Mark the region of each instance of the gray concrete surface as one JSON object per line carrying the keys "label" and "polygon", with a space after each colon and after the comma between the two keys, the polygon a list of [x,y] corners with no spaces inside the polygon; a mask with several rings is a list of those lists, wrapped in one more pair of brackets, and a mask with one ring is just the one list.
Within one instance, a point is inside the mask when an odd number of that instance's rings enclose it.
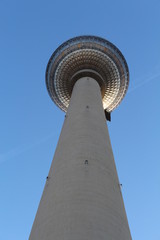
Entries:
{"label": "gray concrete surface", "polygon": [[49,173],[32,229],[29,240],[131,240],[131,236],[125,211],[117,174],[107,127],[102,104],[100,89],[98,84],[94,79],[88,78],[82,78],[76,82],[73,90],[71,99],[52,164]]}

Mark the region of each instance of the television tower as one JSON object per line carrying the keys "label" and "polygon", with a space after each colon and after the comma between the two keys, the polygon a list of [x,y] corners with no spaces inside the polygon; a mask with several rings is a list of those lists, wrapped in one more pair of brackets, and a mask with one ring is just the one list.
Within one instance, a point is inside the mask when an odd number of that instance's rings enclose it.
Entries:
{"label": "television tower", "polygon": [[66,112],[65,120],[44,189],[30,235],[29,240],[132,240],[129,228],[116,169],[106,122],[106,118],[110,121],[110,114],[120,103],[124,97],[128,88],[129,78],[129,73],[127,64],[122,54],[113,44],[106,40],[95,36],[79,36],[71,39],[58,47],[51,57],[48,63],[46,73],[46,84],[50,96],[57,106],[61,109]]}

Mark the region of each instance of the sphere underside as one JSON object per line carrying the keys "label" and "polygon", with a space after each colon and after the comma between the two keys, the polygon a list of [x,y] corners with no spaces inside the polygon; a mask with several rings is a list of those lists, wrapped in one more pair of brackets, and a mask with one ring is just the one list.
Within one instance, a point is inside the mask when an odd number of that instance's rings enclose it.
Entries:
{"label": "sphere underside", "polygon": [[46,83],[49,94],[52,99],[63,111],[67,111],[73,87],[76,81],[82,77],[90,77],[95,79],[99,83],[101,90],[103,106],[106,111],[110,112],[114,110],[120,103],[124,97],[128,87],[129,81],[129,73],[127,64],[123,56],[119,50],[112,44],[106,40],[98,37],[90,36],[82,36],[71,39],[63,44],[55,51],[51,57],[47,66],[46,75]]}

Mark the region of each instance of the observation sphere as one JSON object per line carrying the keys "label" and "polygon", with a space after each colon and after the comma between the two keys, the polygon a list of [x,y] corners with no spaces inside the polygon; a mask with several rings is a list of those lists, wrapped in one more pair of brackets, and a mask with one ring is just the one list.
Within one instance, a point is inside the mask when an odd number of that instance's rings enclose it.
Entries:
{"label": "observation sphere", "polygon": [[83,77],[90,77],[95,79],[100,85],[103,105],[104,110],[108,112],[112,112],[120,103],[124,97],[128,88],[129,80],[129,72],[128,67],[126,61],[124,57],[117,47],[108,41],[102,38],[94,36],[80,36],[71,39],[65,42],[57,48],[51,57],[48,63],[46,71],[46,83],[47,89],[51,98],[55,103],[61,109],[66,112],[68,107],[72,92],[73,86],[77,80]]}

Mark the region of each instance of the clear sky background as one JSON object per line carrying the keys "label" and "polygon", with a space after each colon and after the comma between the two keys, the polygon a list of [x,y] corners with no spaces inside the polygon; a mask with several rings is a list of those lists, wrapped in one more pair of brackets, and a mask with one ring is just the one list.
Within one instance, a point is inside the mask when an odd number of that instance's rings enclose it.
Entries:
{"label": "clear sky background", "polygon": [[83,0],[79,1],[73,0],[44,0],[0,0],[0,7],[0,106],[0,240],[27,240],[29,236],[46,179],[54,153],[64,119],[64,114],[51,100],[47,92],[45,84],[45,72],[48,61],[54,50],[62,43],[72,37],[83,35],[95,35],[105,38],[113,43],[121,50],[127,61],[130,72],[130,83],[128,92],[121,104],[112,114],[112,122],[108,124],[115,159],[120,181],[123,185],[122,190],[126,210],[133,240],[160,240],[160,106],[160,0],[154,0]]}

